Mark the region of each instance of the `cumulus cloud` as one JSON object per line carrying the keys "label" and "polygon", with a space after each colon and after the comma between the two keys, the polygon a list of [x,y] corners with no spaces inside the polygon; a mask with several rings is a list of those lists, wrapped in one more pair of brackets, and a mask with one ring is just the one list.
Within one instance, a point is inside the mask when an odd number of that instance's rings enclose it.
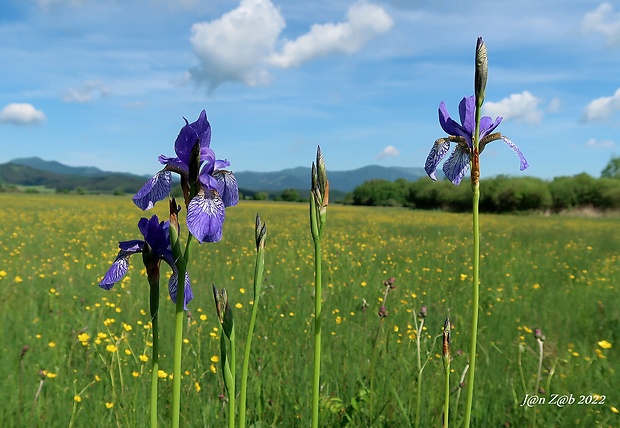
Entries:
{"label": "cumulus cloud", "polygon": [[18,125],[30,125],[46,121],[46,115],[41,111],[36,109],[33,105],[26,103],[10,103],[0,111],[0,122]]}
{"label": "cumulus cloud", "polygon": [[87,81],[77,88],[69,88],[63,99],[67,102],[87,103],[97,98],[103,97],[109,94],[110,89],[99,81]]}
{"label": "cumulus cloud", "polygon": [[284,44],[280,53],[273,53],[270,58],[270,62],[275,65],[284,68],[301,65],[305,62],[332,54],[341,53],[351,54],[357,52],[370,40],[380,34],[387,32],[393,26],[393,20],[381,7],[361,1],[352,5],[347,12],[347,20],[339,23],[316,24],[311,27],[310,31],[294,40],[288,41]]}
{"label": "cumulus cloud", "polygon": [[271,81],[269,67],[289,68],[330,54],[349,54],[357,52],[371,39],[389,30],[393,24],[392,18],[380,7],[360,0],[349,7],[345,21],[337,23],[316,24],[311,27],[310,31],[293,40],[281,40],[280,35],[286,24],[279,10],[268,0],[241,0],[238,7],[210,22],[195,23],[192,27],[191,43],[201,64],[190,71],[192,78],[196,81],[207,84],[211,91],[226,81],[240,82],[249,86],[263,85]]}
{"label": "cumulus cloud", "polygon": [[586,106],[582,117],[582,121],[587,122],[600,121],[604,121],[609,119],[614,111],[620,110],[620,88],[611,96],[601,97],[592,101]]}
{"label": "cumulus cloud", "polygon": [[400,155],[400,151],[394,146],[390,145],[386,147],[377,155],[377,159],[383,159],[389,157],[396,157]]}
{"label": "cumulus cloud", "polygon": [[613,148],[615,147],[615,143],[613,141],[609,140],[600,140],[600,141],[593,138],[591,138],[585,144],[587,147],[599,149],[606,149]]}
{"label": "cumulus cloud", "polygon": [[267,58],[274,49],[278,36],[285,26],[285,22],[278,9],[268,0],[242,0],[238,7],[213,21],[194,24],[192,28],[191,42],[195,52],[200,61],[200,66],[190,71],[193,78],[200,82],[207,82],[211,91],[225,81],[236,81],[251,86],[263,84],[269,81],[269,77],[266,67]]}
{"label": "cumulus cloud", "polygon": [[598,32],[603,34],[606,38],[607,45],[610,47],[620,47],[620,13],[615,13],[612,4],[608,3],[602,3],[595,9],[585,15],[582,24],[582,32],[586,34],[592,32]]}
{"label": "cumulus cloud", "polygon": [[484,114],[492,117],[501,116],[506,120],[510,119],[514,119],[519,122],[534,124],[539,124],[543,116],[543,112],[539,106],[542,100],[534,96],[529,91],[525,91],[519,94],[513,94],[508,97],[503,99],[498,102],[486,102],[483,107]]}

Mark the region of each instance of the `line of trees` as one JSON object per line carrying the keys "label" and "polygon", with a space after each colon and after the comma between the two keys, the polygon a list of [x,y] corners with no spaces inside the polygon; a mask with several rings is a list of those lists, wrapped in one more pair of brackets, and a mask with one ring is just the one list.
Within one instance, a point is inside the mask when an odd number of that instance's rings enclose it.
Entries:
{"label": "line of trees", "polygon": [[[558,211],[583,207],[591,207],[604,210],[620,209],[620,157],[612,158],[598,179],[584,173],[573,176],[556,177],[551,182],[533,177],[512,177],[503,175],[481,180],[481,190],[480,211],[497,213],[523,211]],[[413,182],[400,179],[393,182],[382,180],[370,180],[359,186],[346,198],[346,202],[356,205],[387,206],[403,206],[422,209],[438,209],[458,212],[471,210],[472,189],[465,180],[460,186],[455,186],[447,180],[433,182],[429,179],[423,179]]]}

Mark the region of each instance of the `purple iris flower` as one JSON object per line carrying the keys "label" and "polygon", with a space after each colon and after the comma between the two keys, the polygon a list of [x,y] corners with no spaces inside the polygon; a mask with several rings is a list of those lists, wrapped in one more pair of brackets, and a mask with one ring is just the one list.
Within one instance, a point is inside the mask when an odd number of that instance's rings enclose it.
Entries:
{"label": "purple iris flower", "polygon": [[[226,160],[217,160],[214,151],[210,148],[211,128],[204,109],[196,122],[190,123],[185,119],[186,124],[181,130],[175,142],[176,157],[159,156],[159,162],[166,166],[144,185],[133,198],[134,203],[143,210],[151,209],[155,203],[167,197],[171,187],[171,171],[181,175],[181,184],[185,195],[187,210],[187,222],[188,230],[201,242],[216,242],[221,239],[223,223],[225,218],[225,207],[237,205],[238,201],[238,187],[236,179],[231,171],[224,170],[231,164]],[[197,178],[190,177],[190,168],[192,152],[197,143],[199,148],[198,174]]]}
{"label": "purple iris flower", "polygon": [[[158,217],[154,214],[150,219],[142,218],[138,223],[138,227],[145,240],[134,240],[119,242],[120,251],[113,263],[99,284],[102,289],[109,290],[127,273],[129,266],[129,256],[138,253],[142,253],[148,275],[155,274],[158,281],[160,261],[165,261],[172,269],[173,273],[169,280],[169,293],[172,300],[176,303],[176,299],[178,283],[178,275],[172,254],[169,229],[169,221],[159,222]],[[185,279],[184,307],[187,311],[187,305],[193,297],[193,293],[191,289],[189,276],[186,272]]]}
{"label": "purple iris flower", "polygon": [[[453,184],[458,185],[469,170],[473,146],[473,137],[475,130],[475,113],[476,103],[475,96],[470,96],[462,99],[459,105],[460,124],[451,118],[443,101],[439,105],[439,119],[442,129],[451,137],[438,139],[431,150],[425,164],[425,171],[432,180],[436,180],[436,170],[438,165],[448,152],[450,148],[450,142],[457,142],[456,147],[443,166],[443,171],[445,175]],[[479,148],[480,154],[489,142],[500,139],[506,143],[518,156],[520,160],[520,171],[525,170],[529,165],[520,149],[506,137],[496,134],[491,134],[502,121],[502,117],[498,117],[493,121],[489,116],[485,116],[480,119],[479,140]]]}

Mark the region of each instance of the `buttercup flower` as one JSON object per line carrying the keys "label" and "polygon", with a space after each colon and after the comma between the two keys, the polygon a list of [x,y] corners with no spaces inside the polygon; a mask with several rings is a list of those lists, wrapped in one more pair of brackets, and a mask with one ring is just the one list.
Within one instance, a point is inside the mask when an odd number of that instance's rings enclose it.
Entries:
{"label": "buttercup flower", "polygon": [[[138,227],[145,240],[135,240],[119,242],[120,250],[115,260],[99,284],[102,289],[109,290],[127,273],[129,266],[129,256],[140,252],[143,256],[143,260],[149,276],[156,275],[158,280],[160,261],[164,261],[172,268],[173,273],[169,280],[169,293],[172,300],[176,303],[178,276],[171,249],[169,229],[169,221],[159,222],[158,217],[154,214],[150,219],[142,218],[138,223]],[[193,297],[188,273],[185,274],[185,283],[184,306],[187,310],[187,305]]]}
{"label": "buttercup flower", "polygon": [[[469,170],[472,153],[475,128],[475,117],[476,101],[475,96],[464,97],[459,105],[460,124],[451,118],[443,101],[439,105],[439,120],[442,128],[450,137],[438,139],[431,150],[425,164],[425,170],[431,179],[436,180],[436,168],[449,151],[451,142],[457,143],[456,147],[443,166],[443,171],[446,176],[453,184],[458,185]],[[506,137],[499,133],[491,134],[502,121],[502,117],[498,117],[494,120],[487,116],[480,118],[479,141],[479,148],[480,154],[489,142],[501,139],[517,154],[520,160],[520,171],[525,170],[529,165],[519,148]]]}
{"label": "buttercup flower", "polygon": [[143,210],[151,209],[155,203],[167,197],[170,192],[172,171],[180,175],[187,209],[187,229],[201,242],[218,242],[222,236],[222,228],[225,216],[225,207],[233,206],[238,203],[238,184],[232,172],[225,170],[230,164],[227,160],[217,160],[214,151],[210,148],[211,128],[203,109],[197,121],[189,124],[185,118],[186,125],[181,129],[175,143],[176,157],[159,156],[158,161],[166,166],[142,187],[133,198],[134,203]]}

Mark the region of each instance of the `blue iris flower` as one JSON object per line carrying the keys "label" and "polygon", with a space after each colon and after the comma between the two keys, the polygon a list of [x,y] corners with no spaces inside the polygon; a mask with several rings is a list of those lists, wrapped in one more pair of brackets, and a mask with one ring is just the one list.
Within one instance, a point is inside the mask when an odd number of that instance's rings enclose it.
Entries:
{"label": "blue iris flower", "polygon": [[[142,218],[138,223],[138,227],[145,240],[134,240],[119,242],[120,251],[113,263],[99,284],[100,287],[106,290],[110,290],[114,284],[123,278],[129,269],[129,257],[134,254],[142,253],[145,266],[149,275],[155,275],[159,278],[159,267],[162,260],[166,262],[172,269],[172,274],[168,283],[170,297],[176,304],[176,299],[178,283],[178,275],[172,254],[170,240],[169,221],[159,222],[158,217],[154,214],[150,219]],[[193,293],[191,289],[189,276],[186,272],[185,279],[184,307],[187,311],[187,304],[193,299]]]}
{"label": "blue iris flower", "polygon": [[[218,160],[210,147],[211,135],[211,128],[204,109],[196,122],[190,123],[185,119],[186,124],[181,130],[175,142],[176,157],[159,156],[159,162],[166,166],[144,185],[133,198],[134,203],[143,210],[151,209],[155,203],[169,196],[171,185],[171,172],[181,175],[181,184],[185,193],[187,209],[187,226],[190,233],[196,237],[199,242],[216,242],[221,239],[226,207],[233,206],[238,203],[238,185],[234,174],[226,169],[230,164],[227,160]],[[195,183],[190,183],[190,166],[192,153],[197,143],[199,147],[199,173]],[[192,187],[196,189],[191,196],[190,191]]]}
{"label": "blue iris flower", "polygon": [[[431,179],[436,180],[436,170],[439,164],[448,153],[451,141],[457,143],[456,147],[443,166],[443,171],[445,175],[453,184],[458,185],[467,173],[470,167],[473,145],[473,138],[475,130],[475,115],[476,101],[475,96],[464,97],[459,105],[460,124],[451,118],[443,101],[439,105],[439,120],[442,128],[450,137],[438,139],[431,150],[425,164],[425,170]],[[479,148],[480,154],[489,142],[501,139],[517,154],[520,160],[520,171],[525,170],[529,165],[523,154],[517,146],[506,137],[498,133],[492,134],[502,120],[501,116],[492,121],[491,117],[485,116],[480,119],[479,140]]]}

